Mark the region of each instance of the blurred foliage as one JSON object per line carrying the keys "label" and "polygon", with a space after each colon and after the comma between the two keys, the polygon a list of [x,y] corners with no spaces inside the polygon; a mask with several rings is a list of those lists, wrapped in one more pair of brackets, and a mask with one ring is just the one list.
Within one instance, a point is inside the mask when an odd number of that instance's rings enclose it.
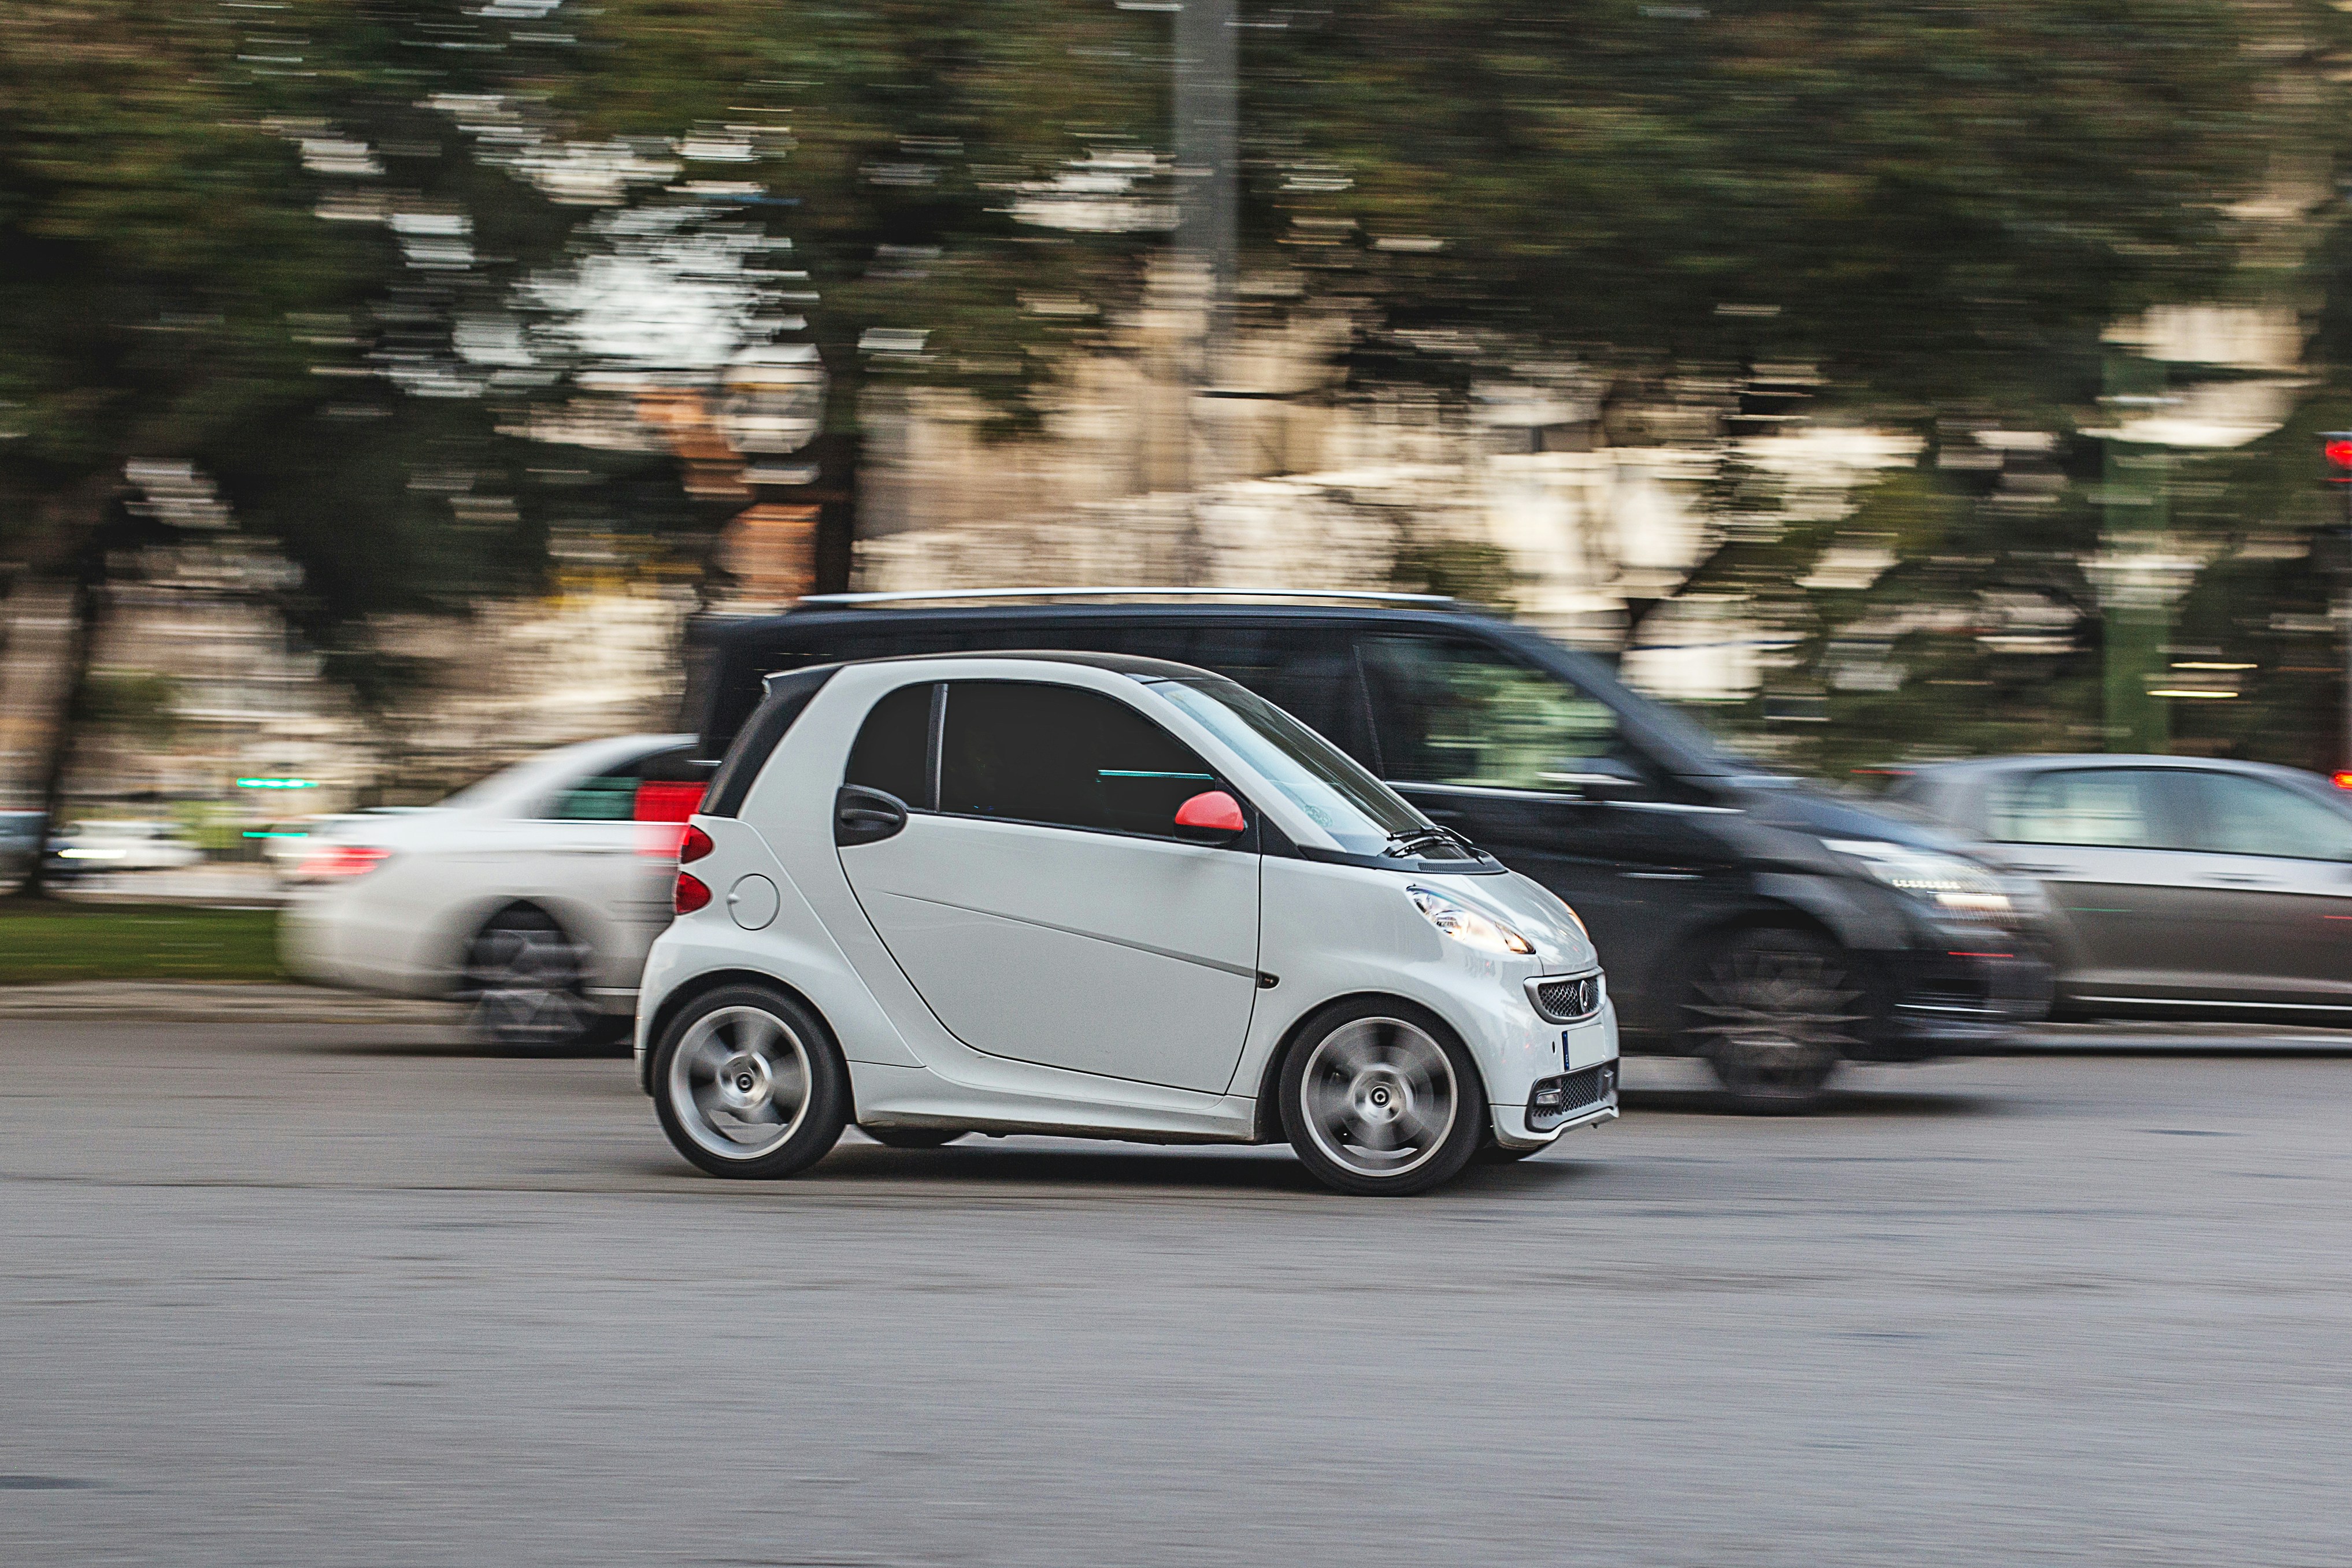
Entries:
{"label": "blurred foliage", "polygon": [[1325,12],[1285,11],[1288,25],[1254,37],[1249,124],[1256,154],[1257,233],[1345,290],[1359,288],[1399,328],[1480,327],[1655,362],[1807,361],[1880,413],[1986,400],[2021,420],[2068,411],[2097,391],[2103,329],[2147,303],[2238,287],[2250,230],[2227,214],[2298,161],[2333,156],[2339,98],[2316,90],[2317,53],[2345,34],[2345,18],[2319,0],[2258,8],[2223,0],[1969,0],[1966,4],[1637,5],[1620,0],[1367,0]]}
{"label": "blurred foliage", "polygon": [[[1243,56],[1246,324],[1337,312],[1356,384],[1413,379],[1454,391],[1543,357],[1573,365],[1611,421],[1696,380],[1733,416],[1767,371],[1799,367],[1812,411],[1916,431],[1922,455],[1834,521],[1788,514],[1769,478],[1727,460],[1706,501],[1719,543],[1681,592],[1740,599],[1773,641],[1767,694],[1818,700],[1828,723],[1759,728],[1786,756],[1829,770],[1941,749],[2101,746],[2099,555],[2110,547],[2097,429],[2114,326],[2162,301],[2260,301],[2305,313],[2319,381],[2285,430],[2240,451],[2180,461],[2165,484],[2169,527],[2203,568],[2177,609],[2173,643],[2257,664],[2250,698],[2176,716],[2179,745],[2317,756],[2336,684],[2321,580],[2297,545],[2333,514],[2307,467],[2311,434],[2352,420],[2352,235],[2340,208],[2347,16],[2325,0],[1987,0],[1919,5],[1374,0],[1316,8],[1250,0]],[[532,443],[517,433],[568,404],[592,356],[551,329],[550,282],[614,249],[614,214],[668,211],[700,237],[789,241],[761,277],[791,296],[832,375],[831,430],[855,438],[875,379],[917,378],[983,394],[1003,433],[1034,429],[1068,352],[1118,349],[1108,327],[1138,302],[1171,202],[1169,15],[1100,0],[605,0],[596,5],[463,0],[17,0],[0,12],[0,562],[83,576],[163,525],[133,516],[127,463],[186,460],[217,482],[237,526],[275,541],[301,571],[284,609],[362,698],[378,701],[414,672],[353,632],[371,617],[546,586],[558,535],[633,536],[626,556],[659,573],[698,570],[734,499],[689,488],[666,452]],[[1398,558],[1395,580],[1508,606],[1515,588],[1498,551],[1421,544]],[[1989,425],[2051,434],[2037,489],[1947,459]],[[1128,219],[1091,230],[1021,222],[1023,204],[1092,189]],[[1821,571],[1838,552],[1892,558],[1875,573]]]}
{"label": "blurred foliage", "polygon": [[1517,609],[1517,591],[1525,577],[1516,569],[1508,553],[1496,545],[1475,541],[1444,540],[1423,542],[1408,540],[1398,549],[1392,560],[1390,585],[1402,591],[1443,595],[1509,615]]}
{"label": "blurred foliage", "polygon": [[156,747],[169,743],[175,726],[173,705],[179,684],[167,676],[141,672],[95,671],[82,691],[79,718],[89,723],[118,728]]}

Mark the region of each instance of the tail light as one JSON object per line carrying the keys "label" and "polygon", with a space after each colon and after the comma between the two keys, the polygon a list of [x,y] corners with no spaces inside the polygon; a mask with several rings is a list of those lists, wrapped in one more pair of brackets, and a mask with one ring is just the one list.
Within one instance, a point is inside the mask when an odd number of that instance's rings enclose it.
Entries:
{"label": "tail light", "polygon": [[326,881],[347,880],[366,874],[391,858],[393,852],[379,846],[337,843],[325,843],[314,847],[297,868],[296,875],[300,879]]}
{"label": "tail light", "polygon": [[2332,781],[2335,787],[2342,789],[2352,790],[2352,770],[2345,770],[2333,773]]}
{"label": "tail light", "polygon": [[714,843],[706,831],[698,826],[687,825],[677,846],[677,856],[682,865],[700,860],[713,852]]}
{"label": "tail light", "polygon": [[699,808],[704,793],[704,784],[689,781],[645,780],[638,783],[632,815],[639,825],[637,852],[652,857],[666,859],[677,856],[685,822]]}
{"label": "tail light", "polygon": [[677,874],[674,889],[673,905],[674,913],[682,915],[699,910],[710,903],[713,894],[708,885],[691,873],[681,870]]}

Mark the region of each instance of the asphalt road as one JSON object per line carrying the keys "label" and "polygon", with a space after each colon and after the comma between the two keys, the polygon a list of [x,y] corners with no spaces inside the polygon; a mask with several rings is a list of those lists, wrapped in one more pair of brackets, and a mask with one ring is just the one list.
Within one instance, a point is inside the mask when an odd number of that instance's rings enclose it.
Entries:
{"label": "asphalt road", "polygon": [[402,1026],[0,1024],[0,1563],[36,1565],[1507,1563],[1649,1564],[2341,1564],[2350,1561],[2351,1061],[2021,1058],[1881,1071],[1820,1118],[1738,1119],[1671,1088],[1634,1092],[1624,1121],[1425,1199],[1378,1203],[1324,1195],[1279,1151],[1156,1151],[1031,1140],[904,1155],[853,1140],[803,1181],[758,1186],[700,1178],[669,1152],[621,1061],[501,1059]]}

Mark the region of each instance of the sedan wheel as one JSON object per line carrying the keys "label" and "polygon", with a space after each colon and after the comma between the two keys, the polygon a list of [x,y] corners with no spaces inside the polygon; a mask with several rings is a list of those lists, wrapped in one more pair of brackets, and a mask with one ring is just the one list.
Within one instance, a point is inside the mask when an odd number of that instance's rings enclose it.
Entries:
{"label": "sedan wheel", "polygon": [[1715,950],[1701,970],[1685,1008],[1687,1037],[1722,1086],[1744,1110],[1797,1110],[1817,1105],[1829,1081],[1862,1037],[1870,1018],[1864,984],[1845,952],[1828,942],[1805,933],[1767,930],[1741,934]]}
{"label": "sedan wheel", "polygon": [[1298,1155],[1320,1179],[1339,1190],[1364,1195],[1413,1193],[1436,1186],[1458,1173],[1477,1149],[1485,1101],[1465,1052],[1434,1019],[1405,1006],[1368,1003],[1343,1005],[1312,1022],[1291,1051],[1282,1079],[1282,1111],[1286,1133]]}
{"label": "sedan wheel", "polygon": [[473,940],[467,956],[465,992],[472,1000],[469,1025],[481,1035],[510,1048],[547,1050],[585,1043],[607,1030],[607,1021],[586,999],[589,953],[548,916],[535,910],[516,909],[499,915]]}
{"label": "sedan wheel", "polygon": [[790,1175],[813,1164],[833,1147],[846,1123],[847,1077],[829,1037],[814,1016],[782,995],[750,987],[730,987],[698,1000],[666,1027],[654,1063],[657,1112],[675,1147],[705,1171],[730,1176],[771,1177]]}

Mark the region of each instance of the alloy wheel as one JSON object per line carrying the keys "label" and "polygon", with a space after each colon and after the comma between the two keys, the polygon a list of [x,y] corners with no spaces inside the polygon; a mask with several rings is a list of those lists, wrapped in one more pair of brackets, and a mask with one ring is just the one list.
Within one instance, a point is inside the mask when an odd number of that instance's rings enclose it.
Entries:
{"label": "alloy wheel", "polygon": [[1745,1103],[1792,1104],[1812,1101],[1860,1040],[1859,1028],[1868,1021],[1864,994],[1850,966],[1836,950],[1803,938],[1740,940],[1719,951],[1698,977],[1687,1006],[1689,1035],[1724,1088]]}
{"label": "alloy wheel", "polygon": [[497,923],[477,938],[469,956],[467,988],[473,999],[471,1022],[482,1034],[510,1044],[548,1045],[569,1043],[587,1034],[593,1014],[583,993],[587,967],[585,949],[551,924],[512,922]]}
{"label": "alloy wheel", "polygon": [[776,1151],[799,1129],[813,1100],[810,1050],[800,1035],[773,1014],[749,1005],[718,1009],[695,1021],[671,1056],[667,1086],[670,1106],[688,1136],[708,1152],[728,1161],[754,1160]]}
{"label": "alloy wheel", "polygon": [[1392,1017],[1356,1018],[1338,1027],[1317,1044],[1303,1069],[1299,1098],[1305,1125],[1318,1152],[1345,1170],[1370,1178],[1397,1178],[1420,1168],[1438,1154],[1454,1128],[1462,1099],[1453,1063],[1439,1041],[1418,1025]]}

